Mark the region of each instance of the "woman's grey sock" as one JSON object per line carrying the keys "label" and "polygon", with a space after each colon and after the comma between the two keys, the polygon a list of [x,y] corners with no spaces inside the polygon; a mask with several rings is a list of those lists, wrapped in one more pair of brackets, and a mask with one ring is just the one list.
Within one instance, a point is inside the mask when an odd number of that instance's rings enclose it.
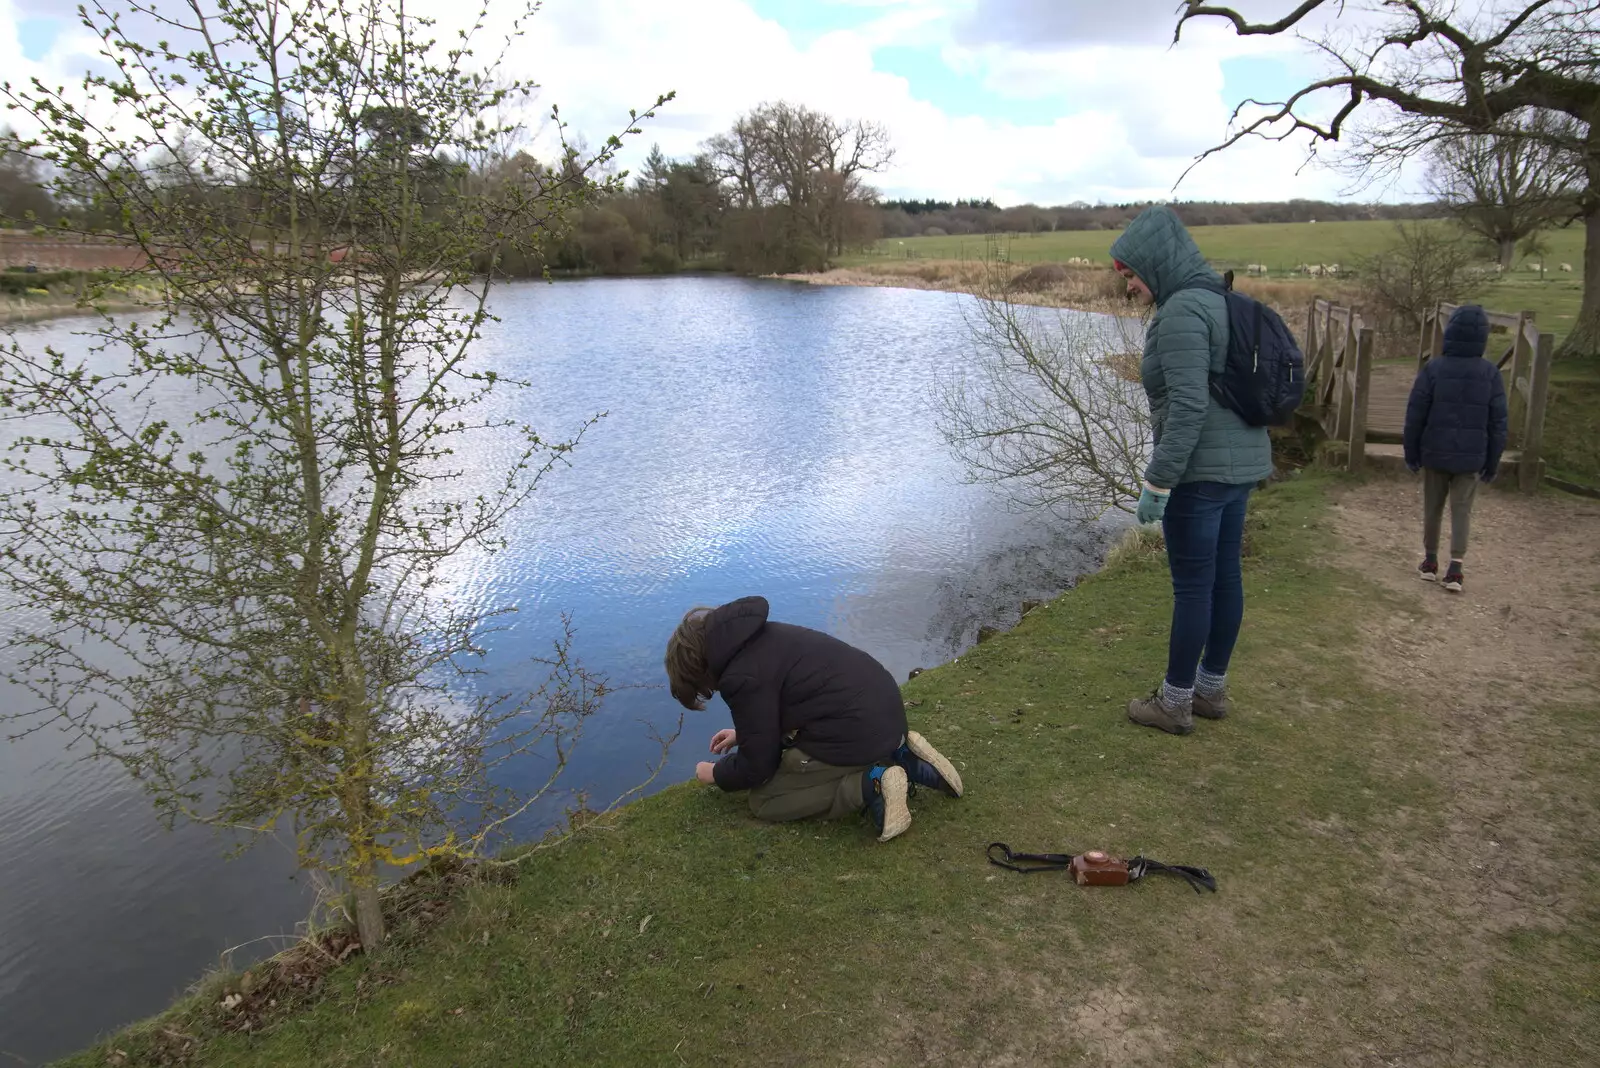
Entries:
{"label": "woman's grey sock", "polygon": [[1195,691],[1194,687],[1182,688],[1173,686],[1170,682],[1163,681],[1161,696],[1161,702],[1164,708],[1170,711],[1191,708]]}
{"label": "woman's grey sock", "polygon": [[1214,674],[1201,667],[1197,674],[1195,691],[1206,698],[1214,698],[1223,694],[1226,688],[1226,672],[1219,674]]}

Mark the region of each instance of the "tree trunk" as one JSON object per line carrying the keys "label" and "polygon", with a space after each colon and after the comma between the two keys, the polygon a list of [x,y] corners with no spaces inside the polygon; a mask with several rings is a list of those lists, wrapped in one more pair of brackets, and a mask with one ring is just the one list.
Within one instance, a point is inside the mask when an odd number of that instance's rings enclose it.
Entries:
{"label": "tree trunk", "polygon": [[1507,271],[1511,269],[1515,253],[1516,243],[1516,238],[1501,238],[1498,243],[1499,247],[1499,265]]}
{"label": "tree trunk", "polygon": [[363,951],[369,952],[382,945],[386,937],[385,922],[383,918],[375,864],[370,852],[366,852],[359,864],[354,880],[354,892],[357,929]]}
{"label": "tree trunk", "polygon": [[1600,197],[1596,199],[1585,221],[1586,234],[1583,261],[1582,297],[1579,311],[1571,331],[1562,343],[1556,354],[1559,359],[1600,358]]}

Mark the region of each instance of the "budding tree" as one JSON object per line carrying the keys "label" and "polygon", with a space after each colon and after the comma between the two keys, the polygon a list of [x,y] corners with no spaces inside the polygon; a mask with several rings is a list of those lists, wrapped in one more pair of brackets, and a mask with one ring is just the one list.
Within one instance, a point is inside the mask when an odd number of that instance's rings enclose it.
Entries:
{"label": "budding tree", "polygon": [[551,441],[520,421],[503,391],[516,388],[476,354],[494,264],[516,234],[536,242],[597,189],[589,176],[621,143],[555,167],[501,165],[492,184],[470,173],[508,141],[507,101],[526,100],[532,85],[499,80],[472,55],[486,20],[444,43],[399,0],[100,0],[79,11],[107,58],[74,89],[5,85],[9,106],[31,112],[41,132],[24,143],[141,251],[169,300],[159,313],[94,325],[87,355],[73,356],[15,340],[0,353],[0,412],[11,434],[0,514],[6,582],[28,613],[6,638],[35,704],[0,711],[25,731],[57,723],[133,773],[165,814],[251,830],[292,827],[303,865],[339,876],[351,887],[360,940],[370,948],[385,938],[378,882],[382,869],[443,851],[470,853],[531,800],[498,791],[493,766],[539,745],[560,764],[576,730],[605,689],[556,639],[548,682],[538,693],[477,695],[467,683],[498,610],[450,594],[450,574],[504,545],[503,521],[571,451],[588,422]]}

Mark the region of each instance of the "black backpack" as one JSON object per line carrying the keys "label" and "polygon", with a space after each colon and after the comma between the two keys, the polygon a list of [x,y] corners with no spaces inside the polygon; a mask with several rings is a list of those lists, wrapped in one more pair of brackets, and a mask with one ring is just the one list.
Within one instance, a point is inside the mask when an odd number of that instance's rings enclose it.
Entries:
{"label": "black backpack", "polygon": [[1210,377],[1210,392],[1217,402],[1240,416],[1249,426],[1258,427],[1289,424],[1302,401],[1306,384],[1303,354],[1289,329],[1276,312],[1249,296],[1233,291],[1230,285],[1200,284],[1189,287],[1216,292],[1224,297],[1228,316],[1229,344],[1223,371]]}

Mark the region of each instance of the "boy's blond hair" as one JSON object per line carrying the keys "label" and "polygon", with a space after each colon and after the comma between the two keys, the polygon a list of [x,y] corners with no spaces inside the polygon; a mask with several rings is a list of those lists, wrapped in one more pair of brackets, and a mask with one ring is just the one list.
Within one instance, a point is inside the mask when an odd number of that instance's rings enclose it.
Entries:
{"label": "boy's blond hair", "polygon": [[665,667],[672,696],[689,710],[701,710],[715,691],[717,681],[710,669],[705,646],[705,620],[711,609],[706,607],[696,607],[688,611],[669,639],[665,656]]}

